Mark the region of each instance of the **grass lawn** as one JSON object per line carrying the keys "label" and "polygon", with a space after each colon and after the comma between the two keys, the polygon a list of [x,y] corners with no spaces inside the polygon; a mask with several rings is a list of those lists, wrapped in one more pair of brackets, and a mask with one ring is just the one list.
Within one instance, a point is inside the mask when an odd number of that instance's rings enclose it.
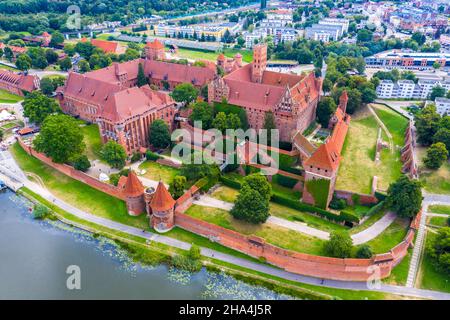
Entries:
{"label": "grass lawn", "polygon": [[5,90],[1,89],[0,90],[0,103],[15,103],[20,101],[24,99],[23,97],[13,94]]}
{"label": "grass lawn", "polygon": [[[420,288],[425,289],[442,291],[446,292],[450,292],[450,275],[443,273],[436,269],[431,258],[427,253],[426,249],[421,262],[418,278],[418,284]],[[431,232],[427,232],[426,237],[426,248],[435,235]]]}
{"label": "grass lawn", "polygon": [[91,124],[89,125],[84,125],[80,127],[81,130],[84,136],[84,141],[86,145],[86,154],[89,159],[93,160],[100,159],[100,152],[102,147],[102,143],[99,131],[99,128],[97,124]]}
{"label": "grass lawn", "polygon": [[450,215],[450,206],[444,205],[432,205],[428,207],[428,210],[433,213],[442,214],[446,214]]}
{"label": "grass lawn", "polygon": [[146,178],[157,181],[161,180],[167,184],[171,183],[175,176],[179,174],[180,170],[175,168],[163,165],[153,161],[146,161],[139,166],[140,170],[144,169],[147,171],[144,175]]}
{"label": "grass lawn", "polygon": [[148,229],[148,220],[145,215],[134,217],[128,215],[126,208],[125,202],[93,188],[83,183],[69,177],[59,172],[43,163],[39,160],[27,154],[17,142],[11,149],[13,156],[24,171],[33,173],[39,176],[42,180],[46,188],[56,196],[66,202],[92,214],[112,220],[144,229]]}
{"label": "grass lawn", "polygon": [[258,225],[254,225],[234,219],[227,211],[221,209],[192,205],[185,213],[194,217],[223,227],[232,230],[239,232],[246,235],[255,235],[265,239],[269,243],[286,249],[317,255],[324,255],[323,248],[324,241],[316,238],[310,237],[288,229],[268,224]]}
{"label": "grass lawn", "polygon": [[212,192],[210,196],[217,199],[227,202],[233,203],[240,191],[235,189],[225,186],[222,185]]}
{"label": "grass lawn", "polygon": [[448,223],[448,217],[428,217],[428,224],[433,225],[431,226],[441,227],[445,227],[449,226]]}
{"label": "grass lawn", "polygon": [[[220,53],[212,51],[208,51],[198,50],[183,48],[179,48],[178,51],[177,56],[180,58],[195,60],[203,60],[216,61],[218,56]],[[224,55],[229,58],[233,58],[237,53],[241,54],[243,58],[243,62],[251,63],[252,59],[252,51],[248,50],[224,49]]]}
{"label": "grass lawn", "polygon": [[347,206],[344,210],[353,214],[359,217],[359,218],[363,218],[367,213],[370,209],[370,207],[368,206],[358,205],[355,205],[351,206]]}
{"label": "grass lawn", "polygon": [[431,193],[444,194],[450,194],[450,161],[444,164],[437,170],[430,170],[424,167],[422,160],[426,153],[426,148],[418,148],[419,161],[421,173],[420,174],[420,180],[423,184],[425,190]]}
{"label": "grass lawn", "polygon": [[271,184],[272,186],[272,190],[274,194],[277,194],[293,200],[299,200],[301,197],[301,192],[292,189],[281,185],[277,183],[277,176],[273,176]]}
{"label": "grass lawn", "polygon": [[377,254],[380,253],[386,253],[402,241],[406,235],[407,231],[409,227],[409,223],[408,219],[403,219],[397,218],[390,226],[379,235],[375,238],[368,242],[367,243],[372,249],[373,252]]}
{"label": "grass lawn", "polygon": [[391,272],[390,276],[384,280],[384,282],[395,285],[399,285],[403,286],[406,285],[407,278],[412,254],[412,250],[410,249],[407,254],[400,263],[396,266],[394,268]]}
{"label": "grass lawn", "polygon": [[378,125],[374,117],[367,113],[354,117],[351,122],[350,126],[342,152],[343,157],[339,171],[337,180],[336,189],[347,190],[366,194],[370,193],[372,181],[374,176],[378,176],[378,188],[384,190],[388,188],[389,184],[397,179],[401,174],[401,168],[400,153],[397,149],[393,154],[388,149],[383,149],[381,153],[381,161],[377,166],[374,160],[376,149],[376,143],[378,131]]}
{"label": "grass lawn", "polygon": [[395,145],[402,146],[404,145],[404,135],[409,122],[407,118],[403,116],[391,109],[383,105],[377,104],[373,104],[373,109],[392,135]]}
{"label": "grass lawn", "polygon": [[386,214],[386,211],[382,210],[380,210],[380,211],[374,214],[373,214],[369,217],[362,223],[350,229],[349,233],[352,234],[354,234],[362,231],[366,229],[372,225],[380,219]]}
{"label": "grass lawn", "polygon": [[18,71],[18,69],[16,68],[11,67],[11,66],[0,63],[0,69],[8,70],[13,71]]}

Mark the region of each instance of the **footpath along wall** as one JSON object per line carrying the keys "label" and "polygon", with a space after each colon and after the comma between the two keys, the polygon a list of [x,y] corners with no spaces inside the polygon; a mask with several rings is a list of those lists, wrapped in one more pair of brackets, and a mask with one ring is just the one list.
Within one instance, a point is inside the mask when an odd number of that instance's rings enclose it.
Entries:
{"label": "footpath along wall", "polygon": [[[205,237],[213,241],[256,258],[259,258],[275,266],[282,268],[287,271],[303,275],[327,279],[351,281],[366,281],[376,275],[382,279],[388,277],[393,269],[403,258],[412,244],[416,230],[418,229],[421,211],[410,224],[410,228],[404,240],[385,254],[378,254],[370,259],[342,259],[310,255],[283,249],[268,243],[263,239],[252,235],[248,236],[239,233],[192,217],[183,213],[192,205],[194,196],[199,190],[194,186],[176,201],[175,218],[175,225],[186,230]],[[19,138],[20,145],[29,154],[62,173],[86,184],[98,190],[120,199],[125,200],[121,189],[109,184],[100,181],[68,165],[55,163],[49,158],[42,154],[35,151]]]}

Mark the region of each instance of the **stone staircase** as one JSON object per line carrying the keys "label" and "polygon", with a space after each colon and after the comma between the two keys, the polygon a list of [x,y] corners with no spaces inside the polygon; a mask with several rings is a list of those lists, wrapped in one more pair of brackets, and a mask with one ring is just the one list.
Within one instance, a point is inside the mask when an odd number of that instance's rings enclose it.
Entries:
{"label": "stone staircase", "polygon": [[410,263],[408,275],[406,285],[406,287],[413,288],[415,284],[421,256],[423,249],[424,242],[426,229],[426,221],[428,205],[425,205],[423,209],[423,213],[420,220],[420,224],[413,250],[412,257]]}

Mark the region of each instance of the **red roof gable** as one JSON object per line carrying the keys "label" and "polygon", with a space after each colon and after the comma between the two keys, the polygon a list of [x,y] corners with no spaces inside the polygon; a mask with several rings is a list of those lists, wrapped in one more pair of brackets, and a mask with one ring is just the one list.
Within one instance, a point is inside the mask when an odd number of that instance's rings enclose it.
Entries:
{"label": "red roof gable", "polygon": [[148,42],[146,43],[146,47],[148,47],[154,49],[164,49],[164,44],[160,41],[157,39],[156,39],[152,42]]}
{"label": "red roof gable", "polygon": [[164,184],[160,181],[158,185],[153,198],[150,204],[152,210],[157,211],[166,211],[174,208],[175,202],[175,201],[170,194]]}
{"label": "red roof gable", "polygon": [[115,53],[117,52],[118,44],[117,42],[106,41],[104,40],[92,39],[91,42],[92,45],[101,49],[106,53]]}
{"label": "red roof gable", "polygon": [[144,187],[139,179],[136,175],[134,171],[131,170],[128,175],[124,190],[125,195],[131,197],[136,197],[142,195],[144,192]]}

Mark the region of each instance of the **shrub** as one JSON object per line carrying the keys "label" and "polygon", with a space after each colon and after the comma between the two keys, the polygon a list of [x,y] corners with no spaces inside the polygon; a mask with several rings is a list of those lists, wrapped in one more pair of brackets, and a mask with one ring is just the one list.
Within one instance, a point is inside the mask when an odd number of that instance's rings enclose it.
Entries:
{"label": "shrub", "polygon": [[131,158],[131,162],[136,162],[140,160],[141,158],[141,154],[138,152],[134,152]]}
{"label": "shrub", "polygon": [[117,186],[120,178],[120,175],[118,174],[110,174],[109,179],[110,183],[114,185],[115,186]]}
{"label": "shrub", "polygon": [[347,203],[345,199],[341,199],[334,197],[333,197],[331,202],[330,203],[329,207],[336,210],[340,210],[344,209],[347,205]]}
{"label": "shrub", "polygon": [[350,257],[353,245],[352,240],[349,235],[345,232],[335,232],[330,233],[330,240],[325,243],[325,250],[330,257],[342,258],[346,258]]}
{"label": "shrub", "polygon": [[147,150],[145,155],[147,160],[151,161],[155,161],[161,158],[161,156],[157,155],[159,154],[153,152],[149,150]]}
{"label": "shrub", "polygon": [[91,167],[91,162],[90,164],[89,160],[86,155],[80,155],[80,156],[76,158],[73,164],[73,165],[75,169],[80,171],[85,172]]}
{"label": "shrub", "polygon": [[356,252],[356,258],[365,259],[369,259],[374,255],[370,246],[366,244],[362,244],[364,245],[359,246]]}
{"label": "shrub", "polygon": [[36,204],[33,209],[33,217],[34,219],[38,219],[40,220],[46,218],[50,212],[48,208],[45,206],[40,204]]}
{"label": "shrub", "polygon": [[356,194],[352,194],[352,200],[354,204],[355,205],[359,205],[360,203],[360,195]]}
{"label": "shrub", "polygon": [[305,221],[302,217],[296,216],[291,217],[293,218],[293,220],[301,222],[305,222]]}
{"label": "shrub", "polygon": [[219,179],[222,183],[224,185],[234,189],[241,189],[242,186],[240,182],[226,177],[227,176],[221,175]]}
{"label": "shrub", "polygon": [[293,178],[284,176],[280,174],[278,174],[274,176],[276,183],[277,183],[282,186],[289,188],[293,188],[297,183],[299,181]]}
{"label": "shrub", "polygon": [[196,272],[200,271],[202,266],[200,249],[197,245],[192,245],[190,249],[186,254],[178,255],[174,256],[172,259],[172,265],[178,268],[189,271],[190,272]]}
{"label": "shrub", "polygon": [[183,195],[187,180],[186,181],[186,177],[177,175],[177,177],[176,175],[171,183],[170,182],[169,188],[169,192],[175,200],[176,199],[177,199]]}

